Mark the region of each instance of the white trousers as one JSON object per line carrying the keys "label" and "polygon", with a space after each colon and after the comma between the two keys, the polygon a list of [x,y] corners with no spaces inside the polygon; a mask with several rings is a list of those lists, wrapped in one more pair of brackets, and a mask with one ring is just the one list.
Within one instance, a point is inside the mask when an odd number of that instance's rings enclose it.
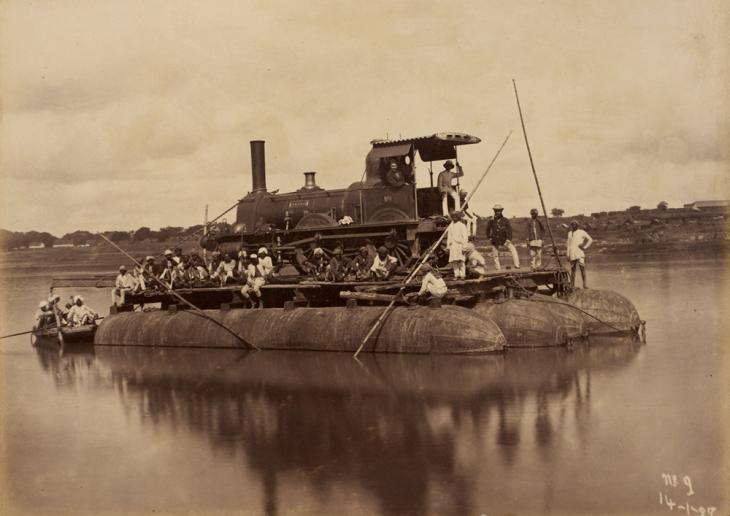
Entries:
{"label": "white trousers", "polygon": [[442,193],[442,213],[445,217],[449,215],[448,200],[449,196],[454,199],[455,205],[454,211],[458,211],[461,209],[459,195],[455,190],[451,190],[447,193]]}
{"label": "white trousers", "polygon": [[462,279],[466,278],[466,269],[465,262],[460,260],[461,261],[456,261],[450,262],[454,272],[454,277],[458,279],[458,278],[462,278]]}
{"label": "white trousers", "polygon": [[[515,247],[511,242],[512,241],[507,240],[504,245],[508,249],[511,254],[514,268],[520,268],[519,256]],[[501,270],[501,265],[499,257],[499,251],[497,246],[492,245],[492,249],[491,253],[494,261],[495,269],[497,270]]]}

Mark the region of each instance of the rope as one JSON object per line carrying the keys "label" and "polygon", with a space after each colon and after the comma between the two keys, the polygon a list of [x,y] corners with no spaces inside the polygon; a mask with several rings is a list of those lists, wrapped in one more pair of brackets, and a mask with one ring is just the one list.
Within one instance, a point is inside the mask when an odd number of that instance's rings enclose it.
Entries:
{"label": "rope", "polygon": [[618,328],[588,312],[572,304],[563,302],[544,299],[531,299],[535,294],[526,289],[512,278],[509,278],[515,287],[527,294],[527,301],[550,303],[558,304],[572,308],[594,319],[600,323],[605,325],[617,332],[623,332],[627,331]]}

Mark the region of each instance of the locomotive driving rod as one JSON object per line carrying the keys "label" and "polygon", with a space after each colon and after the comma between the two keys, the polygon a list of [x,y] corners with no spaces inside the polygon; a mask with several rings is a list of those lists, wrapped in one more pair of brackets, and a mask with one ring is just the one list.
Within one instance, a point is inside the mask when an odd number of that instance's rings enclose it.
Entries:
{"label": "locomotive driving rod", "polygon": [[[403,282],[398,292],[390,303],[375,322],[372,327],[366,335],[353,356],[357,358],[367,341],[385,319],[395,305],[397,299],[399,298],[406,287],[412,280],[428,258],[440,244],[448,232],[449,225],[439,238],[417,262],[415,267],[408,275]],[[466,206],[477,191],[510,137],[513,131],[511,129],[477,183],[464,202],[462,206]]]}
{"label": "locomotive driving rod", "polygon": [[[164,288],[166,293],[172,295],[203,317],[224,329],[247,347],[256,350],[260,350],[260,348],[254,344],[249,342],[234,331],[221,322],[210,316],[169,287],[162,281],[153,275],[151,277],[161,286]],[[101,233],[98,233],[99,236],[138,266],[141,270],[144,266],[140,263],[128,253]]]}

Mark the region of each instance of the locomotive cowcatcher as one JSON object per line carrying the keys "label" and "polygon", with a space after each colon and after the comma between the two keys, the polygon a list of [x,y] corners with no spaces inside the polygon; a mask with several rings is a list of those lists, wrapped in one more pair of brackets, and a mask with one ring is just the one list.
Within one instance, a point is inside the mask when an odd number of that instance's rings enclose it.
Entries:
{"label": "locomotive cowcatcher", "polygon": [[[342,189],[323,189],[316,184],[314,171],[304,172],[305,179],[303,187],[291,193],[268,192],[266,185],[264,140],[251,141],[252,191],[239,201],[235,223],[214,225],[200,243],[205,249],[236,252],[241,247],[254,252],[260,246],[268,246],[280,264],[290,263],[302,274],[305,262],[317,246],[330,255],[337,246],[342,248],[345,256],[354,256],[361,246],[386,246],[403,266],[423,253],[441,234],[449,222],[443,215],[441,196],[434,183],[434,161],[457,160],[457,146],[479,143],[481,139],[467,134],[449,132],[407,139],[371,141],[372,147],[365,159],[365,171],[361,179]],[[421,188],[416,182],[416,158],[428,165],[430,184]],[[437,174],[442,163],[436,163]],[[465,194],[461,191],[462,203]]]}

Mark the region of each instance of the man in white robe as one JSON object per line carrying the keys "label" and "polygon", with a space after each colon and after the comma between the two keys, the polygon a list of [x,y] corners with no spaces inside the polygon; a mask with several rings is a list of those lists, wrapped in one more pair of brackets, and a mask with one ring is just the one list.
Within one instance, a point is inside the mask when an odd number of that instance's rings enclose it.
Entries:
{"label": "man in white robe", "polygon": [[466,275],[465,258],[463,250],[468,241],[469,235],[468,230],[465,225],[461,222],[461,214],[458,210],[451,213],[452,222],[447,229],[447,248],[449,252],[449,263],[452,267],[454,271],[454,279],[465,279]]}

